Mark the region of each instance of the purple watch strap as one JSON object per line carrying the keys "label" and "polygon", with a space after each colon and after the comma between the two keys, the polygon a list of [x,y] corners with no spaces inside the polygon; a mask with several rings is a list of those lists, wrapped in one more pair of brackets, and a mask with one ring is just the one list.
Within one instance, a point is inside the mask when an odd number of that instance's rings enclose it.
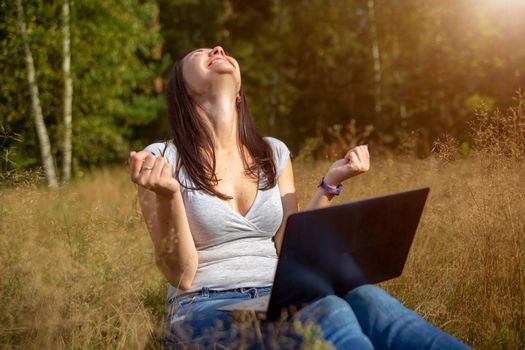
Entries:
{"label": "purple watch strap", "polygon": [[319,187],[320,187],[327,193],[334,195],[339,195],[342,191],[342,184],[339,184],[335,189],[324,182],[324,176],[321,180],[321,181],[318,186]]}

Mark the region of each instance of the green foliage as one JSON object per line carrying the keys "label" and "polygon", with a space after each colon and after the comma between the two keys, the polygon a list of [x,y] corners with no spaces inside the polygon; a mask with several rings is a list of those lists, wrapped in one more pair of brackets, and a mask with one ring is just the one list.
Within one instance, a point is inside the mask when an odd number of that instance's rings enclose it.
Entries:
{"label": "green foliage", "polygon": [[375,13],[381,68],[381,113],[377,116],[374,111],[371,22],[366,2],[360,1],[228,1],[197,0],[193,1],[161,1],[161,21],[167,48],[173,59],[192,47],[221,45],[240,62],[244,85],[257,126],[265,132],[285,139],[294,150],[311,146],[311,139],[321,138],[323,143],[333,143],[327,128],[332,125],[344,125],[355,119],[358,125],[373,125],[375,131],[370,135],[376,144],[395,149],[404,141],[397,136],[419,130],[418,155],[428,155],[433,139],[445,132],[465,141],[470,141],[467,122],[475,117],[473,111],[483,105],[490,109],[511,104],[509,97],[519,84],[515,77],[525,56],[525,48],[514,44],[520,40],[518,32],[525,30],[522,18],[524,7],[519,7],[506,19],[503,6],[477,6],[470,0],[440,2],[408,0],[392,2],[375,0]]}
{"label": "green foliage", "polygon": [[[166,77],[175,60],[188,49],[221,45],[240,62],[243,84],[256,125],[263,133],[283,138],[294,153],[322,155],[340,141],[332,126],[347,125],[354,119],[357,126],[373,125],[367,140],[379,149],[396,151],[407,147],[405,135],[413,135],[410,141],[418,156],[427,156],[435,139],[445,133],[463,143],[474,144],[468,126],[482,107],[489,112],[512,105],[511,95],[523,84],[524,46],[519,44],[525,31],[525,6],[514,4],[511,12],[496,1],[479,4],[471,0],[421,1],[417,0],[375,1],[374,21],[370,15],[368,1],[356,0],[269,1],[263,0],[168,0],[91,2],[84,0],[72,3],[71,28],[72,33],[73,123],[76,132],[73,136],[76,170],[124,160],[130,147],[137,149],[158,139],[170,137],[162,92],[152,88],[154,79]],[[4,79],[0,91],[0,138],[1,172],[39,167],[40,159],[31,115],[25,68],[14,4],[3,1],[0,5],[0,73]],[[61,162],[60,150],[63,83],[61,69],[61,3],[30,0],[24,3],[44,115],[50,133],[54,157]],[[380,82],[374,79],[373,28],[376,27],[380,69]],[[381,112],[375,112],[375,92],[379,87]]]}
{"label": "green foliage", "polygon": [[[123,160],[127,157],[130,139],[136,128],[147,124],[156,119],[164,101],[153,92],[152,85],[154,77],[160,73],[161,60],[152,58],[152,50],[161,43],[156,17],[158,13],[157,6],[153,1],[124,1],[99,3],[88,1],[71,2],[71,43],[73,91],[73,159],[77,169]],[[38,150],[31,115],[28,85],[14,3],[3,3],[1,31],[3,36],[0,63],[6,84],[2,84],[2,100],[0,104],[0,121],[4,132],[0,152],[10,160],[3,163],[0,167],[1,172],[34,166],[40,163]],[[63,96],[61,2],[25,1],[24,4],[32,53],[34,58],[44,118],[50,132],[53,155],[61,160],[60,145],[62,132]]]}

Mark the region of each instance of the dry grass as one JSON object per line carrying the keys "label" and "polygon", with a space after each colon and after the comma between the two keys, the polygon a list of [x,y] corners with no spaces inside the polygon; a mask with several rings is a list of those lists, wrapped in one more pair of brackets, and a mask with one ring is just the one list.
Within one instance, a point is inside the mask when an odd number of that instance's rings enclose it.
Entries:
{"label": "dry grass", "polygon": [[[124,169],[107,169],[57,191],[29,188],[3,190],[1,203],[0,270],[0,343],[8,347],[35,348],[141,348],[156,343],[155,334],[162,316],[165,285],[155,266],[150,242],[135,201],[135,192]],[[351,180],[347,183],[342,201],[380,195],[425,186],[431,186],[431,193],[403,276],[383,286],[395,296],[433,323],[478,348],[502,348],[517,349],[525,347],[525,200],[524,185],[525,163],[518,161],[497,167],[494,159],[482,156],[449,163],[436,160],[392,159],[375,160],[369,173]],[[327,163],[295,163],[295,169],[301,204],[305,205]]]}
{"label": "dry grass", "polygon": [[0,344],[23,348],[143,348],[153,333],[163,311],[164,284],[154,265],[151,245],[135,203],[135,194],[124,170],[102,170],[89,178],[56,191],[27,188],[3,190],[0,208],[0,252],[0,292]]}
{"label": "dry grass", "polygon": [[[382,285],[392,294],[431,322],[473,346],[482,349],[520,349],[525,347],[525,168],[525,162],[506,163],[502,168],[495,167],[495,160],[486,156],[450,163],[433,159],[419,160],[381,160],[376,162],[368,174],[351,180],[347,184],[341,202],[429,186],[431,191],[403,276]],[[316,175],[300,175],[300,188],[312,188],[318,180]],[[304,174],[318,174],[327,165],[317,165],[318,170],[313,170],[311,165],[298,165],[295,171]],[[305,204],[307,195],[302,193],[301,200]]]}
{"label": "dry grass", "polygon": [[[137,205],[135,191],[124,168],[100,170],[84,179],[55,191],[31,187],[28,183],[0,191],[0,347],[32,349],[123,348],[158,348],[157,332],[161,323],[166,286],[155,266],[151,243]],[[522,98],[517,108],[507,113],[510,123],[500,124],[501,115],[483,116],[475,133],[478,148],[467,160],[457,160],[445,152],[455,152],[454,147],[441,147],[439,157],[420,160],[412,158],[378,159],[371,147],[372,167],[369,173],[347,181],[343,196],[336,201],[347,201],[428,186],[431,191],[403,276],[383,285],[389,292],[434,324],[479,349],[525,349],[525,153],[524,106]],[[321,175],[328,167],[327,163],[295,162],[296,185],[302,207],[306,204]]]}

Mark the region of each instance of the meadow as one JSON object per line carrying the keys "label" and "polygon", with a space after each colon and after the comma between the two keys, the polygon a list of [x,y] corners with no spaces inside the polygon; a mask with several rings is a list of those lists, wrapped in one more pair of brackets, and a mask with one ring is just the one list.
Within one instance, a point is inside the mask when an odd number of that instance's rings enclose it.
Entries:
{"label": "meadow", "polygon": [[[137,203],[136,189],[129,180],[127,166],[101,169],[56,190],[39,187],[29,182],[0,189],[0,347],[29,349],[158,348],[158,333],[162,320],[166,283],[155,267],[152,246]],[[525,347],[525,163],[522,158],[523,142],[520,130],[510,147],[489,141],[495,137],[485,134],[487,147],[472,151],[467,158],[462,157],[450,143],[441,143],[435,156],[420,160],[413,156],[378,156],[371,147],[371,169],[368,173],[349,180],[342,196],[333,203],[348,201],[427,186],[431,191],[403,275],[381,286],[432,323],[478,349],[520,349]],[[294,162],[296,184],[301,206],[305,206],[329,162],[300,160]]]}

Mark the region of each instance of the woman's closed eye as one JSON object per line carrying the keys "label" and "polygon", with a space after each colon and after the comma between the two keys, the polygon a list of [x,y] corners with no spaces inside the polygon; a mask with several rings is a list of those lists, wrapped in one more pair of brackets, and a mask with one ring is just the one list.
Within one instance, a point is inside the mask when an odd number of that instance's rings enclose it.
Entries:
{"label": "woman's closed eye", "polygon": [[199,49],[195,50],[192,54],[192,56],[204,53],[205,49]]}

